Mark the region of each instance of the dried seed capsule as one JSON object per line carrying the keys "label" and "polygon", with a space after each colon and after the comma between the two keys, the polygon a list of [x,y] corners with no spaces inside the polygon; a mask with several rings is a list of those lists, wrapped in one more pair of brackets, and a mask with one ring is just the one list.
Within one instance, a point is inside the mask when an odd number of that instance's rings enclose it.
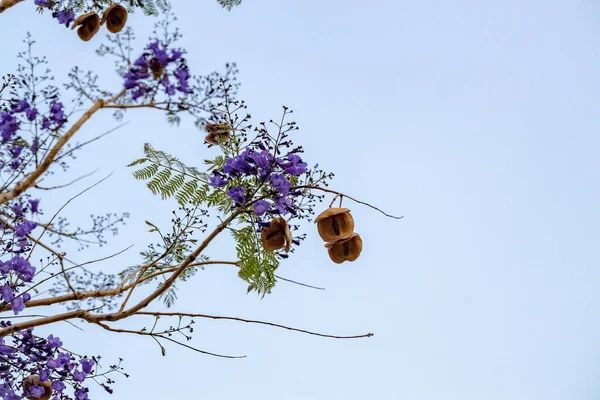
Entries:
{"label": "dried seed capsule", "polygon": [[289,252],[292,240],[292,236],[287,222],[283,217],[278,217],[271,221],[271,227],[263,229],[261,233],[261,239],[264,250],[272,251],[284,248],[286,253]]}
{"label": "dried seed capsule", "polygon": [[72,30],[79,26],[79,28],[77,31],[79,37],[84,41],[88,41],[99,31],[100,27],[100,17],[94,12],[91,12],[81,15],[73,22]]}
{"label": "dried seed capsule", "polygon": [[225,143],[228,141],[230,133],[230,127],[228,123],[216,124],[211,123],[207,123],[205,127],[208,133],[205,139],[208,143],[216,145],[220,143]]}
{"label": "dried seed capsule", "polygon": [[352,235],[348,238],[331,243],[327,243],[325,246],[328,250],[329,255],[332,261],[339,264],[345,261],[355,261],[361,253],[362,249],[362,240],[357,233],[352,233]]}
{"label": "dried seed capsule", "polygon": [[314,220],[317,224],[319,234],[324,241],[329,242],[333,242],[350,237],[352,235],[354,228],[354,221],[350,213],[350,210],[346,208],[329,208],[322,213]]}
{"label": "dried seed capsule", "polygon": [[44,388],[44,393],[41,397],[37,397],[30,396],[26,398],[33,400],[49,400],[52,394],[51,380],[47,380],[41,383],[38,375],[29,375],[23,382],[23,390],[26,392],[34,385],[40,386]]}
{"label": "dried seed capsule", "polygon": [[118,4],[114,3],[105,10],[102,17],[101,24],[102,25],[106,24],[107,29],[112,33],[117,33],[121,31],[125,25],[127,20],[128,14],[125,8]]}

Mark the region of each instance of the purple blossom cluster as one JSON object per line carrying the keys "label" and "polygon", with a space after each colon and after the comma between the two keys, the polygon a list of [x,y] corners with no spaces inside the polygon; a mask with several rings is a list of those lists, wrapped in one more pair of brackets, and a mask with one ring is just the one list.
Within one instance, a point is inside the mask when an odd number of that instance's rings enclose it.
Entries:
{"label": "purple blossom cluster", "polygon": [[[53,400],[65,399],[88,400],[88,388],[81,385],[86,379],[95,375],[94,369],[96,362],[94,358],[83,357],[78,360],[69,352],[62,350],[62,340],[50,334],[46,339],[35,336],[32,329],[27,329],[11,336],[11,343],[6,343],[6,339],[0,336],[0,397],[4,400],[19,400],[24,397],[38,398],[44,395],[46,389],[41,384],[48,382],[52,388]],[[39,379],[38,384],[33,384],[25,388],[22,381],[30,375],[37,375]],[[67,384],[73,388],[73,397],[69,396],[66,392]],[[12,323],[1,321],[0,328],[10,327]],[[107,385],[102,385],[107,391],[113,392]],[[15,374],[15,370],[21,372],[22,376]]]}
{"label": "purple blossom cluster", "polygon": [[[22,255],[27,249],[30,243],[27,236],[37,227],[37,223],[29,220],[25,218],[27,213],[36,214],[39,212],[39,200],[34,200],[30,199],[25,203],[18,201],[14,202],[10,208],[14,222],[13,227],[5,226],[1,226],[3,233],[3,239],[6,245],[3,250],[4,256],[12,254],[12,257],[7,260],[0,260],[0,305],[5,303],[10,304],[15,316],[25,309],[27,300],[30,300],[30,294],[25,292],[21,295],[18,294],[19,289],[23,284],[31,282],[35,276],[36,268]],[[6,236],[12,237],[12,240],[6,240]]]}
{"label": "purple blossom cluster", "polygon": [[185,94],[191,93],[188,81],[190,77],[189,70],[185,60],[181,49],[168,49],[157,40],[149,44],[143,54],[137,59],[129,70],[124,76],[125,80],[124,84],[125,88],[132,91],[132,99],[136,100],[145,95],[155,93],[161,88],[168,97],[174,96],[178,92]]}
{"label": "purple blossom cluster", "polygon": [[[61,10],[53,11],[52,16],[58,20],[59,24],[62,24],[68,27],[70,23],[74,22],[76,18],[75,17],[75,12],[71,9]],[[38,6],[38,7],[52,9],[51,5],[48,0],[34,0],[34,4]]]}
{"label": "purple blossom cluster", "polygon": [[[3,149],[5,149],[6,154],[10,155],[10,160],[2,159],[0,162],[0,167],[8,166],[11,170],[17,170],[21,167],[23,160],[28,158],[22,141],[19,141],[18,133],[23,122],[38,123],[42,131],[55,131],[61,128],[67,120],[64,111],[64,107],[62,103],[54,100],[50,102],[48,115],[40,115],[38,109],[32,105],[25,99],[21,99],[17,101],[14,101],[8,109],[0,112],[0,136]],[[36,153],[39,148],[39,141],[36,136],[32,141],[29,147],[30,154]]]}
{"label": "purple blossom cluster", "polygon": [[[219,170],[213,170],[213,175],[210,179],[210,185],[220,188],[225,188],[229,185],[227,192],[228,196],[239,206],[251,201],[256,194],[268,193],[264,198],[253,203],[254,216],[261,217],[266,214],[273,215],[284,215],[289,213],[296,214],[295,207],[295,199],[302,194],[298,191],[291,191],[291,178],[307,173],[307,163],[303,162],[298,154],[292,152],[281,158],[271,153],[263,143],[257,143],[254,149],[246,148],[241,154],[226,159],[225,165]],[[246,178],[253,179],[256,185],[248,185],[256,189],[244,188],[243,182]]]}

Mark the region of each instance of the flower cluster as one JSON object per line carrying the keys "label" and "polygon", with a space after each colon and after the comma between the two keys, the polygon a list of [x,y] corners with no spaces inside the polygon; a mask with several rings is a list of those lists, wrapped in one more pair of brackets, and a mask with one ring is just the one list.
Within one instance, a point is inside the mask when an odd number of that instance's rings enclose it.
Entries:
{"label": "flower cluster", "polygon": [[[252,200],[254,195],[261,193],[266,189],[270,195],[266,195],[264,199],[257,200],[253,204],[254,215],[260,217],[266,214],[276,215],[296,214],[294,199],[300,195],[300,191],[289,191],[292,184],[290,180],[307,172],[307,163],[303,162],[298,154],[290,153],[282,158],[271,153],[265,144],[258,142],[255,149],[246,148],[241,154],[226,159],[225,164],[222,168],[213,170],[213,175],[210,180],[210,184],[215,187],[224,188],[230,186],[227,192],[228,196],[238,205],[240,206]],[[243,181],[249,177],[253,183],[244,189]],[[238,184],[229,184],[234,181]],[[253,186],[253,190],[248,188]]]}
{"label": "flower cluster", "polygon": [[135,100],[149,94],[154,94],[161,88],[170,97],[175,95],[177,91],[188,95],[191,91],[188,82],[190,77],[189,70],[183,55],[183,51],[179,49],[168,49],[157,40],[147,46],[143,54],[137,59],[129,70],[124,76],[125,80],[124,85],[126,89],[133,90],[131,99]]}
{"label": "flower cluster", "polygon": [[[21,295],[18,294],[20,288],[26,283],[32,282],[37,269],[25,258],[22,255],[27,249],[30,243],[27,237],[37,226],[36,223],[25,218],[26,213],[35,214],[39,212],[39,200],[30,200],[26,203],[19,201],[14,202],[10,208],[13,215],[14,224],[12,227],[3,225],[0,227],[5,245],[3,251],[3,255],[13,254],[8,260],[0,261],[0,306],[5,303],[10,304],[15,316],[25,309],[26,303],[30,298],[30,294],[25,292]],[[12,239],[7,241],[7,236]]]}
{"label": "flower cluster", "polygon": [[[0,337],[0,358],[2,362],[0,368],[0,397],[5,400],[17,400],[23,397],[36,398],[46,395],[53,394],[52,400],[65,399],[88,400],[88,389],[81,384],[88,378],[93,378],[95,374],[96,359],[84,357],[77,358],[72,354],[62,349],[63,344],[60,338],[50,335],[45,339],[35,336],[31,328],[12,335],[10,344],[6,342],[5,338]],[[69,396],[66,392],[67,384],[73,388],[73,397]],[[0,327],[5,328],[11,326],[11,322],[0,322]],[[107,384],[102,384],[106,391],[113,392]]]}
{"label": "flower cluster", "polygon": [[[64,107],[62,103],[54,100],[50,102],[49,111],[47,115],[40,115],[36,107],[32,106],[28,100],[24,99],[13,102],[9,109],[0,112],[0,136],[2,145],[5,150],[11,157],[11,161],[2,160],[0,167],[8,166],[13,170],[17,170],[22,165],[22,161],[28,158],[26,153],[23,152],[25,142],[19,140],[18,133],[23,122],[35,123],[40,122],[41,131],[56,131],[62,127],[67,120],[64,113]],[[39,140],[36,136],[31,142],[29,146],[29,150],[32,154],[37,152],[39,148]],[[41,120],[36,121],[40,116]]]}

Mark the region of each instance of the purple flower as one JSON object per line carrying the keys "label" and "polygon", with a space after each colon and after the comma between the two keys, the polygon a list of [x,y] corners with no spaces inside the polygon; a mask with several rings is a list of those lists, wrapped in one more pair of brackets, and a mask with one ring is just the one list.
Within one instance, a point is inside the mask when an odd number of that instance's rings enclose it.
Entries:
{"label": "purple flower", "polygon": [[87,400],[88,398],[88,394],[87,396],[88,389],[86,388],[82,388],[74,392],[76,400]]}
{"label": "purple flower", "polygon": [[59,337],[55,337],[51,334],[50,334],[47,339],[47,343],[45,346],[46,349],[49,349],[61,347],[63,344]]}
{"label": "purple flower", "polygon": [[19,122],[16,117],[11,114],[6,112],[0,114],[0,135],[2,138],[3,142],[6,142],[12,139],[12,138],[16,133],[19,128]]}
{"label": "purple flower", "polygon": [[134,63],[133,65],[139,67],[144,68],[142,69],[147,69],[147,63],[146,58],[144,54],[142,54]]}
{"label": "purple flower", "polygon": [[279,196],[281,197],[275,197],[274,200],[275,207],[280,214],[284,215],[291,212],[292,214],[296,213],[294,209],[294,203],[289,199],[285,197]]}
{"label": "purple flower", "polygon": [[43,382],[49,379],[50,377],[50,370],[46,369],[40,369],[39,372],[39,376],[40,382]]}
{"label": "purple flower", "polygon": [[175,73],[174,71],[174,76],[176,77],[179,82],[179,87],[178,85],[177,90],[181,91],[182,93],[187,94],[192,93],[189,89],[188,83],[187,81],[190,76],[187,66],[184,65],[176,69]]}
{"label": "purple flower", "polygon": [[22,205],[19,203],[14,203],[11,207],[11,211],[15,214],[15,218],[18,219],[23,218],[24,214]]}
{"label": "purple flower", "polygon": [[165,89],[165,92],[170,96],[174,95],[176,91],[174,86],[171,83],[167,75],[165,75],[161,81],[161,83]]}
{"label": "purple flower", "polygon": [[12,110],[15,112],[24,112],[31,107],[28,101],[24,99],[22,99],[12,106]]}
{"label": "purple flower", "polygon": [[213,177],[211,177],[209,183],[213,186],[221,188],[225,187],[229,182],[229,181],[223,178],[223,176],[215,171]]}
{"label": "purple flower", "polygon": [[253,204],[254,211],[254,215],[258,216],[262,216],[266,211],[270,209],[270,205],[271,206],[269,202],[264,200],[261,200]]}
{"label": "purple flower", "polygon": [[227,192],[228,196],[238,204],[242,205],[245,201],[245,198],[244,189],[241,187],[233,187]]}
{"label": "purple flower", "polygon": [[20,297],[15,297],[10,303],[15,316],[16,315],[17,315],[26,308],[24,302],[24,300],[22,296],[18,296]]}
{"label": "purple flower", "polygon": [[132,89],[138,86],[139,86],[139,82],[137,80],[129,78],[128,80],[127,78],[123,86],[127,89]]}
{"label": "purple flower", "polygon": [[82,382],[84,381],[86,377],[86,373],[82,371],[78,370],[75,370],[73,373],[73,380],[76,382]]}
{"label": "purple flower", "polygon": [[21,224],[15,226],[15,232],[16,236],[21,238],[26,236],[37,227],[37,223],[30,221],[26,221]]}
{"label": "purple flower", "polygon": [[35,274],[36,268],[32,266],[26,259],[18,255],[13,257],[10,261],[12,270],[18,273],[21,279],[28,282],[32,280]]}
{"label": "purple flower", "polygon": [[286,196],[289,192],[290,186],[290,182],[288,181],[287,180],[283,174],[272,174],[270,180],[271,178],[271,183],[272,187],[279,191],[282,195]]}
{"label": "purple flower", "polygon": [[186,66],[181,66],[175,70],[174,75],[177,78],[181,85],[184,85],[190,76],[189,72]]}
{"label": "purple flower", "polygon": [[286,173],[297,176],[307,172],[307,163],[301,161],[301,158],[296,154],[290,154],[288,157],[288,162],[281,165],[284,169]]}
{"label": "purple flower", "polygon": [[50,105],[50,108],[51,118],[56,124],[61,125],[64,121],[65,120],[63,108],[64,108],[63,104],[61,102],[53,101],[52,101]]}
{"label": "purple flower", "polygon": [[57,361],[61,364],[59,365],[65,365],[69,363],[71,358],[70,359],[70,355],[67,353],[58,353],[57,357]]}
{"label": "purple flower", "polygon": [[62,381],[58,380],[54,380],[51,385],[53,390],[58,393],[63,393],[61,392],[65,389],[65,385]]}
{"label": "purple flower", "polygon": [[95,363],[94,360],[86,359],[81,359],[80,362],[82,366],[82,370],[87,374],[90,374]]}
{"label": "purple flower", "polygon": [[46,130],[50,128],[51,124],[51,122],[49,118],[45,117],[43,117],[42,120],[41,128],[42,130]]}
{"label": "purple flower", "polygon": [[11,152],[13,160],[14,159],[18,158],[21,153],[23,148],[22,146],[17,145],[13,147],[12,146]]}
{"label": "purple flower", "polygon": [[254,163],[256,165],[262,169],[264,170],[268,170],[271,168],[271,164],[273,157],[267,150],[262,150],[264,151],[251,153],[250,157]]}
{"label": "purple flower", "polygon": [[36,117],[38,112],[37,109],[33,108],[29,108],[25,113],[28,120],[31,121],[35,120]]}
{"label": "purple flower", "polygon": [[160,47],[160,43],[158,41],[154,41],[156,42],[151,43],[148,47],[154,54],[158,62],[161,67],[166,67],[169,61],[169,58],[167,54],[165,49],[161,49]]}
{"label": "purple flower", "polygon": [[229,174],[233,176],[236,176],[240,174],[244,174],[248,175],[256,173],[256,168],[246,161],[242,155],[239,155],[232,158],[228,158],[223,168],[223,172],[226,174]]}
{"label": "purple flower", "polygon": [[31,397],[38,398],[42,396],[45,392],[45,389],[41,386],[37,385],[33,385],[29,388],[28,392]]}
{"label": "purple flower", "polygon": [[40,200],[38,199],[34,199],[32,200],[28,200],[28,201],[30,205],[30,209],[31,213],[38,213],[38,207]]}
{"label": "purple flower", "polygon": [[52,358],[49,358],[46,364],[47,368],[52,369],[56,369],[60,367],[61,366],[60,362],[56,359]]}
{"label": "purple flower", "polygon": [[175,49],[171,51],[171,56],[169,59],[170,62],[177,61],[183,55],[183,51],[182,51],[179,49]]}
{"label": "purple flower", "polygon": [[10,285],[6,283],[2,286],[0,286],[0,297],[7,303],[11,302],[14,298],[14,294],[12,289]]}
{"label": "purple flower", "polygon": [[63,24],[67,26],[68,27],[70,23],[75,21],[75,14],[73,10],[62,10],[64,11],[60,11],[53,13],[53,15],[59,22],[59,24]]}

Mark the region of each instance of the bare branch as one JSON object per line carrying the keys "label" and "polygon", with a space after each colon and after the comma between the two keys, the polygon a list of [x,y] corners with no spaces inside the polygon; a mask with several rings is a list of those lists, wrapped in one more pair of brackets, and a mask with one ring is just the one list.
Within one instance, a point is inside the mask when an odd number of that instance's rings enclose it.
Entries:
{"label": "bare branch", "polygon": [[252,320],[234,317],[209,315],[205,314],[179,313],[177,312],[168,313],[170,312],[144,312],[140,311],[135,314],[138,315],[165,316],[192,317],[213,319],[228,320],[256,324],[266,325],[307,334],[322,337],[340,339],[349,339],[364,338],[373,336],[373,333],[361,334],[363,335],[345,336],[331,335],[295,328],[279,324],[257,320]]}
{"label": "bare branch", "polygon": [[366,206],[376,210],[386,216],[395,219],[402,219],[404,216],[399,216],[401,217],[391,215],[372,205],[368,203],[358,200],[343,193],[317,186],[296,186],[290,190],[297,189],[311,189],[318,190],[329,193],[336,194],[336,199],[339,195],[341,197],[345,197],[355,202]]}
{"label": "bare branch", "polygon": [[202,350],[196,348],[185,344],[163,335],[157,334],[153,334],[152,332],[148,332],[132,330],[121,329],[113,328],[105,324],[100,322],[96,322],[96,324],[109,331],[121,333],[127,333],[155,337],[159,337],[166,340],[170,341],[179,345],[200,353],[217,357],[222,358],[237,359],[241,358],[245,358],[247,356],[236,356],[224,355],[210,352]]}

